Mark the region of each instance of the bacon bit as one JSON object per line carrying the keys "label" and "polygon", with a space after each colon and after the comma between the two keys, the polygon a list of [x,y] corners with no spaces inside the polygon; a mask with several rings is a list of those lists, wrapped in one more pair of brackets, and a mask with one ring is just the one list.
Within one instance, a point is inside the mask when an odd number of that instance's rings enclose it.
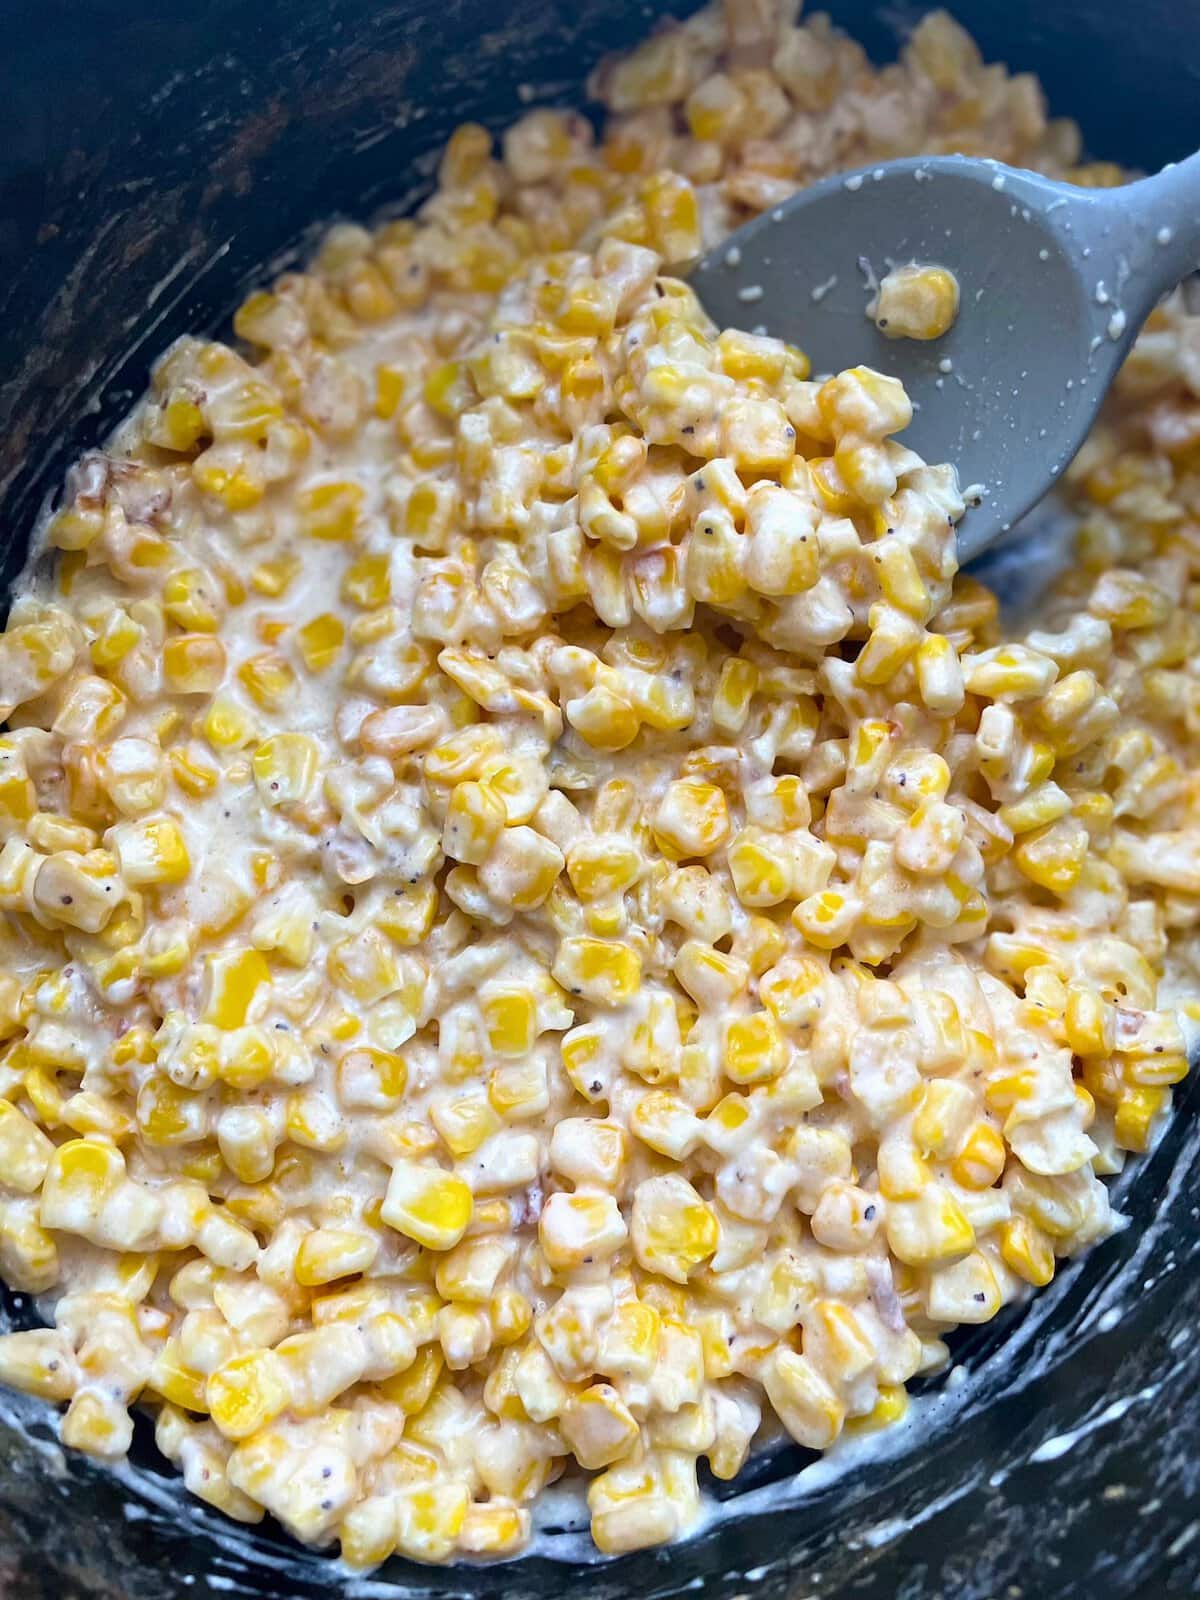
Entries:
{"label": "bacon bit", "polygon": [[899,1297],[895,1288],[890,1262],[880,1259],[871,1259],[866,1262],[866,1270],[871,1301],[882,1322],[892,1332],[903,1333],[907,1326]]}
{"label": "bacon bit", "polygon": [[512,1203],[512,1221],[514,1229],[536,1225],[544,1208],[545,1196],[542,1184],[536,1182],[528,1186],[523,1196],[515,1198]]}

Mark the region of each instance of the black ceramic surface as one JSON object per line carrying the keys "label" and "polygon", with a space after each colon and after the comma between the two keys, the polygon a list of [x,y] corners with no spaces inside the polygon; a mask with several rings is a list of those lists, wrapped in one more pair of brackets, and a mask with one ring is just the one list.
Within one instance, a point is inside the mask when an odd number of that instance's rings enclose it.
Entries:
{"label": "black ceramic surface", "polygon": [[[1200,1084],[1181,1090],[1175,1120],[1154,1155],[1131,1164],[1118,1189],[1132,1226],[1062,1272],[1048,1292],[957,1342],[955,1359],[969,1380],[960,1390],[935,1381],[927,1430],[833,1480],[792,1479],[810,1458],[796,1449],[763,1456],[736,1485],[718,1485],[723,1507],[705,1532],[669,1550],[583,1563],[577,1541],[549,1536],[538,1555],[502,1567],[429,1570],[395,1562],[362,1584],[269,1528],[245,1533],[184,1496],[140,1424],[132,1468],[119,1477],[57,1452],[48,1408],[0,1395],[0,1595],[4,1599],[291,1600],[341,1591],[388,1600],[403,1593],[508,1600],[573,1592],[588,1598],[763,1595],[764,1600],[1118,1600],[1200,1596]],[[306,246],[313,222],[405,208],[428,188],[432,157],[455,124],[470,117],[500,128],[532,103],[578,104],[588,67],[604,52],[640,37],[667,6],[603,0],[215,0],[190,7],[156,7],[129,0],[0,0],[0,576],[12,580],[39,508],[75,455],[100,441],[145,384],[150,360],[182,331],[220,328],[243,291]],[[1093,153],[1151,167],[1200,145],[1200,8],[1191,0],[951,0],[988,55],[1042,75],[1054,110],[1078,117]],[[882,60],[926,6],[845,0],[829,9]],[[28,1323],[29,1306],[5,1296],[0,1321]]]}

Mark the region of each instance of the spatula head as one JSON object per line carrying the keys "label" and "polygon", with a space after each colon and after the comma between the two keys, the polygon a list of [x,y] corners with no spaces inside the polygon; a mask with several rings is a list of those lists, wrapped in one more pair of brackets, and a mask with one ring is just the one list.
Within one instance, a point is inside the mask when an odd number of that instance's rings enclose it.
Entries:
{"label": "spatula head", "polygon": [[[1100,207],[1092,220],[1086,191],[1067,202],[1062,187],[1038,175],[958,156],[904,160],[823,181],[745,226],[699,264],[689,278],[710,316],[720,325],[763,331],[799,345],[811,359],[814,377],[862,363],[900,378],[914,404],[914,420],[900,438],[930,462],[953,462],[961,485],[980,494],[958,530],[960,561],[968,560],[1010,527],[1053,484],[1080,445],[1113,372],[1135,331],[1120,309],[1120,285],[1098,281],[1086,239],[1091,225],[1103,226]],[[891,268],[914,262],[947,267],[960,284],[960,310],[949,332],[930,342],[885,337],[866,312],[875,285]]]}

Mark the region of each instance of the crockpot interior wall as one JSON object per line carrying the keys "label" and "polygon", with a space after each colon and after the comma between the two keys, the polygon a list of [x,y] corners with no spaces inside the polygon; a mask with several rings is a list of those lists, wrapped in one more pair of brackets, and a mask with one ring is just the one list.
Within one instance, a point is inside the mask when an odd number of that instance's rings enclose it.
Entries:
{"label": "crockpot interior wall", "polygon": [[[75,456],[98,443],[145,385],[150,361],[181,332],[220,328],[242,292],[308,244],[313,222],[408,207],[427,189],[437,149],[460,120],[503,127],[528,104],[579,104],[587,69],[605,52],[643,36],[659,13],[690,8],[613,0],[212,0],[195,7],[143,7],[134,0],[52,0],[7,9],[0,58],[0,572],[10,583],[39,509]],[[1200,1347],[1190,1333],[1200,1309],[1196,1084],[1190,1085],[1164,1142],[1125,1187],[1134,1227],[1070,1268],[1028,1309],[959,1342],[959,1359],[984,1375],[969,1406],[932,1436],[778,1514],[762,1486],[801,1465],[798,1451],[764,1458],[738,1486],[720,1486],[746,1513],[676,1548],[586,1567],[540,1558],[472,1573],[390,1567],[381,1592],[487,1596],[621,1596],[848,1595],[902,1600],[1149,1596],[1200,1593],[1200,1536],[1192,1538],[1200,1424]],[[0,1406],[0,1596],[14,1600],[107,1596],[136,1600],[239,1594],[273,1600],[330,1592],[328,1569],[275,1532],[237,1535],[235,1552],[217,1515],[184,1501],[140,1434],[134,1484],[55,1452],[46,1408],[6,1398]],[[1172,0],[950,0],[989,56],[1041,74],[1055,111],[1078,117],[1093,153],[1151,167],[1200,145],[1200,10]],[[828,7],[881,60],[926,6],[846,0]],[[1039,1443],[1082,1425],[1080,1447],[1037,1455]],[[27,1321],[30,1308],[9,1295],[2,1315]]]}

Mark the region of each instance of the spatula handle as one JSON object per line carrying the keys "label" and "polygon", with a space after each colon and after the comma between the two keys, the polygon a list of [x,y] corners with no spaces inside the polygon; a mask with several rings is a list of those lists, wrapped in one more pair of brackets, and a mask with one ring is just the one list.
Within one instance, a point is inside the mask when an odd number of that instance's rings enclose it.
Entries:
{"label": "spatula handle", "polygon": [[1108,285],[1116,301],[1123,304],[1131,322],[1140,322],[1162,295],[1200,267],[1200,153],[1195,154],[1155,175],[1107,192],[1098,213],[1113,232],[1104,236],[1108,255],[1115,243],[1126,268],[1125,282]]}

